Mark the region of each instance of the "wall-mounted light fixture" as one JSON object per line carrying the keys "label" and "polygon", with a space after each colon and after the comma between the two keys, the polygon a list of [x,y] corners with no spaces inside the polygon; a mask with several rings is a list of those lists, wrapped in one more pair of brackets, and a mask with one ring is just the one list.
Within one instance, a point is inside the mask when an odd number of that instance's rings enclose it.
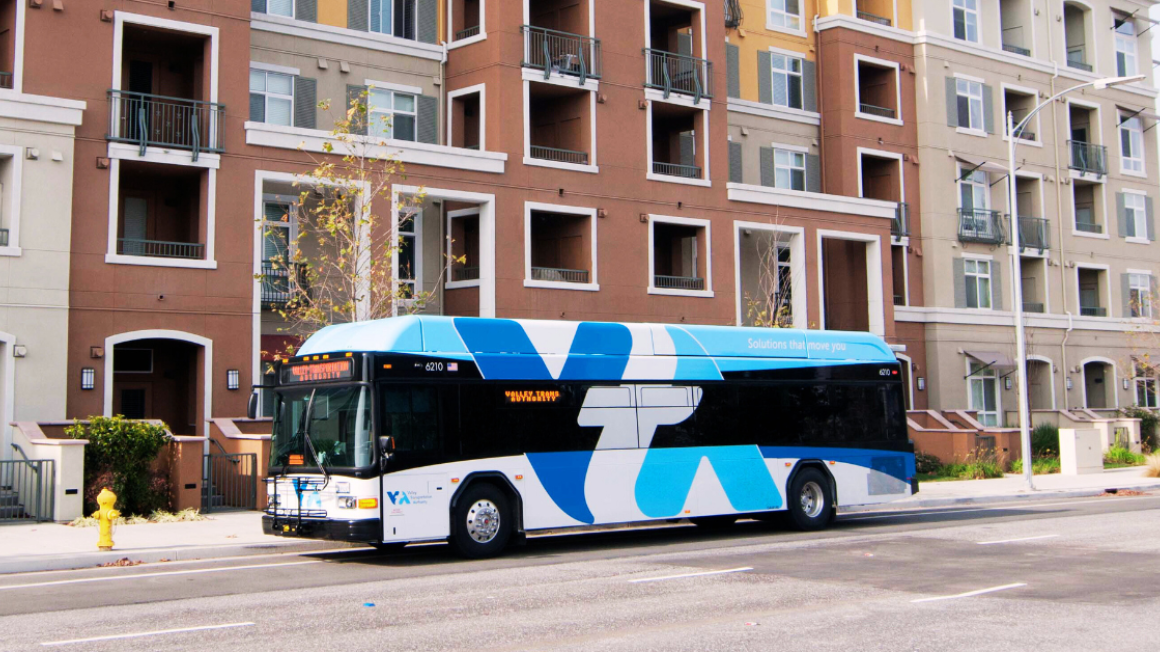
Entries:
{"label": "wall-mounted light fixture", "polygon": [[1129,390],[1130,386],[1130,382],[1128,378],[1124,378],[1123,380],[1122,378],[1122,385],[1124,390]]}
{"label": "wall-mounted light fixture", "polygon": [[240,385],[240,371],[236,369],[229,369],[227,372],[227,390],[238,390]]}
{"label": "wall-mounted light fixture", "polygon": [[1073,383],[1072,379],[1070,377],[1066,378],[1066,389],[1068,390],[1072,390],[1073,388]]}
{"label": "wall-mounted light fixture", "polygon": [[95,387],[95,369],[90,367],[86,367],[81,369],[81,390],[93,390]]}
{"label": "wall-mounted light fixture", "polygon": [[920,392],[925,390],[925,377],[917,377],[917,388]]}
{"label": "wall-mounted light fixture", "polygon": [[1004,384],[1005,390],[1011,390],[1012,388],[1012,380],[1010,376],[1006,376],[1004,379]]}

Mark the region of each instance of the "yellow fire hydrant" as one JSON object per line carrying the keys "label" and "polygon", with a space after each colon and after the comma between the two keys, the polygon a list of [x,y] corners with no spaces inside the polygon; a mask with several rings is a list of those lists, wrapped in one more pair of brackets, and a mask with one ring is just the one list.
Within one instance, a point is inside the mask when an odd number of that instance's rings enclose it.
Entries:
{"label": "yellow fire hydrant", "polygon": [[105,551],[111,550],[114,545],[112,538],[113,521],[120,517],[120,513],[114,507],[117,497],[109,488],[104,488],[97,497],[98,510],[92,516],[99,521],[99,533],[98,546],[100,550]]}

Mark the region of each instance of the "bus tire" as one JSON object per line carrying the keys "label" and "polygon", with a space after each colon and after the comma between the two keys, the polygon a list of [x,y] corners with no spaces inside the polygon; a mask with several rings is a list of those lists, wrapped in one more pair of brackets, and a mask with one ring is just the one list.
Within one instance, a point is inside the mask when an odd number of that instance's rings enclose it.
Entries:
{"label": "bus tire", "polygon": [[796,528],[803,531],[821,530],[828,526],[833,516],[832,493],[829,478],[823,472],[811,467],[804,467],[795,474],[787,497],[788,509],[791,521]]}
{"label": "bus tire", "polygon": [[453,516],[451,543],[458,553],[464,557],[474,559],[493,557],[501,553],[510,538],[515,517],[509,507],[509,502],[502,490],[487,482],[475,482],[458,499]]}

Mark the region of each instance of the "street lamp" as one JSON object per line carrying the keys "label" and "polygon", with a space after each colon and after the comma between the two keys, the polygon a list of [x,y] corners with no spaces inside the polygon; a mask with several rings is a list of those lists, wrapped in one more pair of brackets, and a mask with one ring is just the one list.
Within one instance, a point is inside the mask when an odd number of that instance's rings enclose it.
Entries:
{"label": "street lamp", "polygon": [[1022,448],[1023,469],[1028,488],[1034,490],[1031,457],[1031,444],[1028,423],[1028,396],[1023,316],[1021,262],[1021,238],[1017,206],[1015,175],[1016,171],[1015,158],[1016,137],[1039,111],[1064,95],[1090,86],[1097,90],[1103,90],[1109,87],[1144,80],[1146,75],[1105,78],[1071,87],[1060,92],[1036,106],[1015,126],[1013,112],[1009,111],[1006,115],[1008,143],[1008,198],[1012,228],[1012,280],[1014,299],[1014,312],[1016,332],[1019,416],[1019,424]]}

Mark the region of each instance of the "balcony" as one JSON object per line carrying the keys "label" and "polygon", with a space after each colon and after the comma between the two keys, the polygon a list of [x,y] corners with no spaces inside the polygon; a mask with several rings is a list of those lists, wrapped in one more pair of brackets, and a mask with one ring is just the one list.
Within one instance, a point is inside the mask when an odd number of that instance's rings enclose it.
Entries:
{"label": "balcony", "polygon": [[587,152],[576,151],[572,150],[534,145],[530,145],[530,154],[531,158],[555,162],[582,165],[589,165],[589,156]]}
{"label": "balcony", "polygon": [[1080,305],[1080,315],[1088,317],[1107,317],[1107,309],[1103,307],[1091,306],[1084,306]]}
{"label": "balcony", "polygon": [[269,261],[263,261],[261,265],[262,284],[261,289],[261,302],[267,304],[286,304],[294,300],[296,295],[299,291],[294,288],[291,282],[291,277],[296,278],[300,288],[304,286],[304,269],[301,265]]}
{"label": "balcony", "polygon": [[1075,225],[1075,230],[1079,232],[1095,234],[1103,234],[1103,228],[1101,224],[1091,222],[1077,221]]}
{"label": "balcony", "polygon": [[584,84],[588,78],[600,79],[602,75],[602,62],[600,40],[593,38],[524,24],[521,28],[524,36],[524,55],[523,66],[543,71],[545,79],[549,79],[552,73],[577,77],[580,84]]}
{"label": "balcony", "polygon": [[1031,50],[1023,47],[1007,43],[1003,43],[1002,47],[1004,51],[1030,57],[1031,55]]}
{"label": "balcony", "polygon": [[5,228],[0,229],[0,247],[5,247],[9,246],[9,229]]}
{"label": "balcony", "polygon": [[959,208],[959,241],[966,243],[978,243],[996,245],[1002,245],[1006,240],[1003,225],[1002,215],[998,211],[979,209],[965,209]]}
{"label": "balcony", "polygon": [[701,166],[676,164],[661,162],[653,162],[653,169],[654,174],[678,177],[692,179],[701,179]]}
{"label": "balcony", "polygon": [[712,63],[704,59],[652,49],[645,49],[646,67],[646,80],[644,84],[646,88],[662,90],[666,100],[673,92],[693,96],[694,103],[699,103],[702,98],[712,98],[712,90],[709,81],[713,79],[712,72]]}
{"label": "balcony", "polygon": [[1068,140],[1068,147],[1070,151],[1069,167],[1085,173],[1092,173],[1098,175],[1107,175],[1107,150],[1105,146],[1078,141]]}
{"label": "balcony", "polygon": [[480,25],[476,25],[459,31],[455,32],[455,41],[463,40],[469,38],[479,35],[480,31]]}
{"label": "balcony", "polygon": [[1022,249],[1037,249],[1041,252],[1049,248],[1047,220],[1045,218],[1027,217],[1018,217],[1020,245]]}
{"label": "balcony", "polygon": [[1069,54],[1067,61],[1068,67],[1088,72],[1093,72],[1093,66],[1080,60],[1073,59]]}
{"label": "balcony", "polygon": [[205,258],[205,244],[147,240],[131,238],[118,238],[118,254],[122,255],[201,260]]}
{"label": "balcony", "polygon": [[452,281],[456,282],[472,281],[480,279],[480,271],[478,266],[465,266],[463,267],[456,267],[452,269]]}
{"label": "balcony", "polygon": [[705,282],[704,278],[680,276],[654,275],[654,286],[659,289],[671,289],[680,290],[703,291],[705,288]]}
{"label": "balcony", "polygon": [[886,26],[891,26],[892,20],[889,18],[882,17],[866,11],[857,10],[856,14],[858,19]]}
{"label": "balcony", "polygon": [[14,77],[12,72],[0,72],[0,88],[7,89],[12,89],[14,82]]}
{"label": "balcony", "polygon": [[1024,301],[1022,305],[1023,305],[1023,311],[1030,313],[1045,313],[1045,304],[1041,302],[1028,302]]}
{"label": "balcony", "polygon": [[892,119],[896,117],[894,109],[880,107],[865,103],[861,103],[859,106],[859,112],[863,114]]}
{"label": "balcony", "polygon": [[190,150],[195,162],[200,152],[222,153],[222,130],[225,106],[221,104],[118,90],[108,90],[110,125],[106,138],[111,141],[138,144],[143,156],[148,146],[155,146]]}
{"label": "balcony", "polygon": [[537,267],[532,267],[532,280],[538,281],[559,282],[585,284],[589,283],[589,270],[568,269]]}
{"label": "balcony", "polygon": [[891,235],[898,238],[909,236],[909,208],[907,203],[903,202],[898,202],[895,215],[891,223]]}

